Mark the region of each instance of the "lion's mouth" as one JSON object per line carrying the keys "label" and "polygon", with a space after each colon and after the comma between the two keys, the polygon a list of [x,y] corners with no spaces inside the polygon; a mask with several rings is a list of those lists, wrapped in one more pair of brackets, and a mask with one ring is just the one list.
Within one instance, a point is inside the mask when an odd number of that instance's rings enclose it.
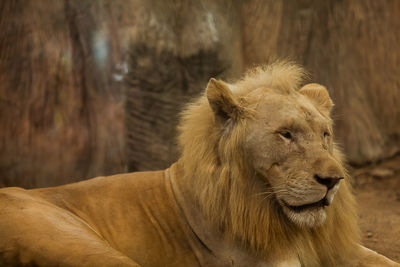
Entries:
{"label": "lion's mouth", "polygon": [[328,201],[325,197],[320,200],[320,201],[303,205],[297,206],[289,205],[286,201],[282,200],[283,203],[286,207],[295,212],[300,212],[311,209],[317,208],[321,208],[325,206],[329,206],[329,202]]}

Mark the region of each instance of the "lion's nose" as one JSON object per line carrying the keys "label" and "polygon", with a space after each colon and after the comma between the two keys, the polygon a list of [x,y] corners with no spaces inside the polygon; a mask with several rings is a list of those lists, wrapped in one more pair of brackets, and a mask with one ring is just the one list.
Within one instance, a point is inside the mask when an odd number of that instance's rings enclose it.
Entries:
{"label": "lion's nose", "polygon": [[334,187],[343,177],[322,177],[316,174],[317,175],[314,175],[315,180],[319,183],[323,185],[327,186],[328,190]]}

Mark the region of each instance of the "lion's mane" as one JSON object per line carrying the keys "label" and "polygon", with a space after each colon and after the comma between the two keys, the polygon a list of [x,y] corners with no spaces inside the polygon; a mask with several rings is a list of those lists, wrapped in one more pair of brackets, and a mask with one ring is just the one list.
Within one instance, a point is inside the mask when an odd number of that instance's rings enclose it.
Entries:
{"label": "lion's mane", "polygon": [[[251,118],[254,111],[251,107],[253,103],[248,103],[244,95],[261,86],[266,86],[289,93],[298,89],[305,76],[303,69],[291,63],[280,62],[266,67],[259,67],[252,70],[236,83],[230,86],[235,95],[239,96],[246,107],[247,118],[237,121],[235,126],[217,127],[213,113],[204,94],[186,107],[182,114],[180,126],[179,144],[182,151],[181,161],[183,165],[186,182],[191,184],[192,193],[208,220],[216,225],[232,238],[240,241],[251,251],[261,256],[272,259],[281,257],[291,251],[296,253],[304,266],[333,265],[351,258],[359,240],[359,230],[357,224],[356,206],[348,179],[341,186],[332,205],[327,208],[327,220],[322,226],[314,228],[302,228],[293,224],[282,212],[273,196],[265,198],[260,195],[261,191],[260,181],[246,160],[242,146],[246,133],[246,121]],[[339,151],[335,148],[336,158],[343,159]]]}

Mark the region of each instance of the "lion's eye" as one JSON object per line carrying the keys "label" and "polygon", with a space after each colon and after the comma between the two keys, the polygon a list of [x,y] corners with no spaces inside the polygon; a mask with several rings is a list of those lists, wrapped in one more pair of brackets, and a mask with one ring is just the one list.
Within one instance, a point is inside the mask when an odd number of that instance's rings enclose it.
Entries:
{"label": "lion's eye", "polygon": [[324,138],[326,138],[330,136],[330,133],[326,131],[324,133]]}
{"label": "lion's eye", "polygon": [[281,131],[280,135],[287,139],[292,139],[292,134],[290,132],[286,131],[282,132]]}

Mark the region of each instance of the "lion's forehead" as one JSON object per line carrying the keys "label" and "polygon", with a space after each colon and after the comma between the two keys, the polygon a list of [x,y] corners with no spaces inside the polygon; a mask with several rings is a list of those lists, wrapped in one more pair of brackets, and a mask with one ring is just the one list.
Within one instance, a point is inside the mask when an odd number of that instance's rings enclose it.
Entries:
{"label": "lion's forehead", "polygon": [[321,131],[321,129],[331,128],[332,123],[330,119],[319,112],[317,108],[310,101],[298,94],[290,95],[271,94],[258,99],[257,110],[257,116],[261,121],[265,121],[267,125],[271,125],[277,128],[282,127],[292,128],[305,131]]}

